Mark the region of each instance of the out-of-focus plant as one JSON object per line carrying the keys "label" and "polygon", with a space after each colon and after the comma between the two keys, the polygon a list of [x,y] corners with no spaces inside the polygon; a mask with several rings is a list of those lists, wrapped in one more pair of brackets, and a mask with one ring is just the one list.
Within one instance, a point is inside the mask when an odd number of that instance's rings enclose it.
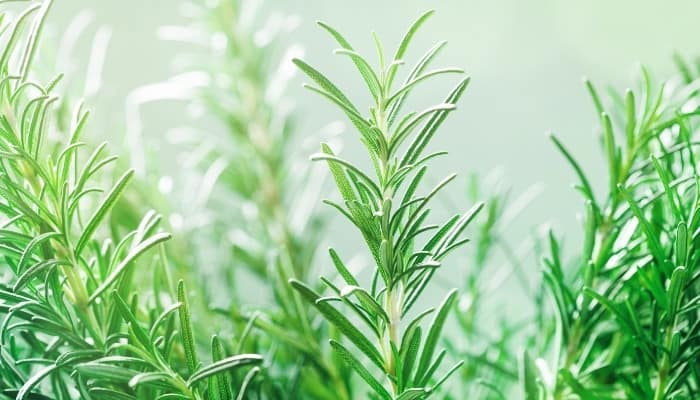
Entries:
{"label": "out-of-focus plant", "polygon": [[693,61],[689,61],[680,54],[675,54],[673,58],[676,66],[679,72],[680,77],[685,84],[690,84],[694,81],[700,78],[700,58],[697,58]]}
{"label": "out-of-focus plant", "polygon": [[[0,248],[2,272],[0,287],[0,395],[20,399],[118,398],[123,399],[187,398],[194,399],[240,397],[250,380],[238,375],[234,387],[231,373],[241,367],[260,363],[261,356],[249,354],[226,357],[230,350],[216,339],[212,340],[212,363],[203,366],[194,348],[193,331],[183,282],[175,288],[161,247],[170,235],[159,229],[160,216],[153,212],[147,213],[136,228],[115,237],[110,212],[120,200],[133,176],[130,169],[112,184],[108,173],[117,158],[105,154],[106,144],[99,145],[90,154],[81,138],[89,113],[80,106],[73,112],[63,137],[56,123],[59,76],[45,84],[32,80],[32,62],[37,56],[38,41],[52,2],[32,3],[15,15],[4,9],[0,13],[0,159]],[[135,285],[134,274],[136,266],[153,271],[152,285]]]}
{"label": "out-of-focus plant", "polygon": [[[425,195],[418,194],[418,188],[426,173],[428,162],[446,152],[424,154],[425,149],[466,88],[469,78],[462,79],[442,103],[419,112],[400,113],[409,94],[427,79],[440,75],[464,73],[458,68],[425,70],[445,43],[441,42],[428,51],[416,64],[397,88],[393,85],[407,49],[416,31],[433,13],[427,11],[408,29],[392,59],[386,59],[382,44],[374,35],[380,66],[375,70],[364,57],[357,53],[342,35],[325,23],[319,23],[342,47],[336,53],[351,60],[356,66],[374,101],[365,117],[343,92],[319,71],[298,58],[294,62],[317,86],[306,86],[339,107],[357,130],[374,168],[372,178],[353,162],[337,157],[328,144],[322,144],[322,152],[312,158],[327,162],[342,197],[341,203],[326,200],[361,232],[375,266],[370,283],[360,283],[334,250],[330,250],[331,258],[342,281],[338,285],[329,279],[321,278],[333,295],[323,296],[304,283],[292,279],[292,284],[309,304],[313,305],[358,351],[352,350],[343,341],[331,340],[331,346],[366,383],[375,399],[425,399],[436,393],[445,380],[462,365],[461,360],[444,372],[440,372],[447,351],[437,351],[444,325],[457,294],[455,290],[449,292],[441,304],[414,315],[413,308],[447,255],[467,241],[460,236],[483,205],[478,204],[464,215],[456,215],[441,225],[428,224],[426,220],[430,212],[429,201],[456,176],[451,174]],[[434,320],[428,325],[422,321],[432,312]]]}
{"label": "out-of-focus plant", "polygon": [[[532,312],[543,306],[539,288],[528,272],[539,253],[540,239],[533,231],[532,239],[520,240],[514,246],[512,235],[508,235],[512,221],[524,212],[541,190],[541,185],[534,185],[515,198],[511,198],[510,190],[506,190],[497,170],[481,178],[476,175],[470,177],[467,194],[468,201],[474,202],[483,199],[485,205],[480,217],[476,219],[470,255],[462,271],[465,281],[454,307],[458,328],[447,334],[447,347],[450,357],[463,360],[466,364],[460,371],[460,381],[450,393],[451,398],[504,399],[515,393],[519,381],[517,357],[524,345],[530,348],[541,348],[545,343],[536,343],[535,337],[545,340],[554,332],[551,328],[537,323],[538,312]],[[513,298],[532,299],[532,303],[524,301],[515,307],[511,302]],[[534,332],[534,325],[544,326],[538,332]],[[506,291],[510,296],[499,296]]]}
{"label": "out-of-focus plant", "polygon": [[608,169],[608,180],[602,193],[596,192],[585,171],[559,139],[552,135],[554,144],[572,166],[580,181],[577,187],[586,202],[581,245],[568,263],[556,235],[550,234],[550,254],[545,261],[544,279],[556,306],[557,339],[547,354],[525,354],[523,371],[523,383],[527,399],[551,398],[614,399],[691,399],[700,396],[700,370],[698,362],[700,347],[700,318],[698,253],[700,225],[698,196],[697,149],[698,85],[692,69],[682,68],[683,78],[656,84],[644,68],[641,89],[621,94],[611,90],[611,105],[604,104],[591,82],[586,83],[599,117],[603,151]]}
{"label": "out-of-focus plant", "polygon": [[[295,18],[272,13],[266,21],[259,21],[255,3],[227,0],[213,3],[188,1],[184,8],[188,14],[188,25],[161,27],[160,34],[165,39],[186,42],[192,51],[180,60],[181,77],[140,90],[139,96],[150,100],[170,93],[156,93],[167,86],[175,97],[191,101],[190,108],[201,109],[196,127],[183,128],[179,144],[186,164],[192,166],[173,176],[174,182],[203,181],[201,192],[207,193],[206,200],[194,202],[206,217],[206,234],[199,228],[192,239],[201,241],[203,235],[210,242],[221,242],[214,265],[204,274],[216,277],[217,285],[206,293],[226,291],[227,295],[205,300],[233,324],[234,332],[247,333],[254,327],[265,334],[250,336],[245,348],[271,354],[271,366],[265,370],[268,395],[274,397],[333,399],[351,399],[351,382],[347,368],[332,355],[326,340],[333,334],[325,327],[314,324],[315,310],[305,304],[287,282],[290,278],[306,281],[312,273],[325,221],[314,212],[325,174],[322,168],[311,166],[303,146],[313,137],[299,135],[285,88],[296,70],[290,59],[301,52],[300,46],[287,44],[282,36],[293,27]],[[193,259],[212,264],[212,245],[192,246]],[[251,277],[263,294],[256,296],[243,295],[252,286],[238,283]],[[204,84],[194,89],[183,77],[195,77]],[[186,208],[177,212],[186,217],[193,204],[184,204]],[[270,296],[274,303],[265,302]]]}

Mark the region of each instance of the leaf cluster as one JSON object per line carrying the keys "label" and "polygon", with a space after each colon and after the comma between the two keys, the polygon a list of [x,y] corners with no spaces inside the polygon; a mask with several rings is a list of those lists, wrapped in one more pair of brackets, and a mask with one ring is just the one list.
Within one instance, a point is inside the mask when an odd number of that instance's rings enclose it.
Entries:
{"label": "leaf cluster", "polygon": [[[122,399],[151,398],[232,399],[245,389],[246,379],[234,392],[229,371],[261,362],[261,356],[250,354],[227,356],[229,350],[215,339],[212,345],[213,363],[203,366],[196,355],[184,284],[180,282],[176,296],[162,246],[171,236],[159,229],[160,217],[154,212],[146,213],[137,227],[124,235],[114,237],[110,212],[119,202],[133,176],[133,171],[127,171],[105,189],[104,184],[117,157],[106,155],[106,144],[100,144],[90,151],[82,136],[89,113],[80,106],[75,110],[66,136],[56,137],[54,104],[60,76],[45,84],[31,80],[31,66],[39,38],[52,2],[46,1],[30,6],[10,22],[5,22],[8,14],[0,13],[0,30],[3,51],[0,60],[0,250],[5,275],[0,286],[0,391],[5,396],[19,399],[46,398],[40,393],[50,393],[52,398],[101,398]],[[139,295],[142,288],[134,278],[136,266],[152,270],[153,279],[145,301]]]}
{"label": "leaf cluster", "polygon": [[608,174],[608,182],[602,196],[598,195],[584,169],[558,138],[552,135],[552,141],[573,168],[579,179],[578,188],[586,204],[582,245],[570,263],[566,261],[558,239],[552,232],[549,237],[550,254],[545,259],[544,281],[555,304],[559,346],[554,346],[549,370],[538,368],[531,356],[525,356],[524,385],[528,398],[537,399],[547,395],[557,398],[576,396],[583,399],[619,398],[682,399],[697,397],[700,372],[697,367],[698,347],[698,277],[697,256],[699,217],[696,133],[698,112],[696,82],[691,75],[691,68],[681,64],[682,79],[656,85],[646,69],[642,69],[641,89],[620,94],[611,90],[612,105],[605,106],[598,92],[590,82],[585,82],[600,120],[599,130]]}

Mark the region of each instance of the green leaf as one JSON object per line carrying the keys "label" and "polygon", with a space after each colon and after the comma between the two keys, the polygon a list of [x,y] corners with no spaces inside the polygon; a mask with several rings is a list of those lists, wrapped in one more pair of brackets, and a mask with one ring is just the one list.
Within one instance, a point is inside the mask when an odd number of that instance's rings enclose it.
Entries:
{"label": "green leaf", "polygon": [[331,305],[326,302],[319,302],[320,296],[310,288],[300,281],[292,279],[290,283],[302,296],[308,302],[316,307],[326,319],[330,322],[375,364],[379,369],[384,370],[384,361],[380,354],[370,341],[340,312]]}
{"label": "green leaf", "polygon": [[397,400],[411,400],[424,399],[427,395],[431,393],[431,391],[425,388],[411,388],[406,390],[397,397]]}
{"label": "green leaf", "polygon": [[15,44],[21,34],[21,26],[29,16],[41,8],[41,4],[37,3],[29,7],[16,17],[13,25],[10,29],[10,35],[3,43],[5,48],[0,57],[0,70],[7,69],[7,65],[15,48]]}
{"label": "green leaf", "polygon": [[308,85],[304,85],[305,88],[317,93],[321,95],[340,107],[353,124],[358,130],[367,144],[371,145],[375,144],[377,137],[373,136],[376,132],[376,128],[372,126],[355,110],[351,108],[336,97],[323,90]]}
{"label": "green leaf", "polygon": [[187,382],[188,387],[193,387],[197,382],[215,375],[245,366],[257,364],[261,363],[263,359],[262,356],[255,354],[239,354],[241,355],[232,356],[213,363],[205,367],[201,368],[191,375]]}
{"label": "green leaf", "polygon": [[177,300],[181,305],[178,310],[180,323],[182,342],[189,372],[194,376],[194,374],[198,369],[200,364],[197,356],[193,330],[191,323],[191,319],[186,289],[184,281],[180,280],[177,287]]}
{"label": "green leaf", "polygon": [[404,386],[410,386],[416,381],[410,378],[420,350],[422,335],[421,327],[416,325],[413,329],[407,329],[401,344],[400,355],[401,355],[403,372],[401,380]]}
{"label": "green leaf", "polygon": [[115,204],[122,194],[124,190],[134,176],[134,170],[129,170],[120,178],[103,200],[88,221],[80,237],[75,246],[74,250],[76,257],[79,257],[84,247],[92,237],[95,231],[109,211],[113,208]]}
{"label": "green leaf", "polygon": [[348,109],[357,114],[357,110],[350,100],[327,78],[324,75],[302,60],[296,58],[292,60],[296,66],[300,69],[323,89],[326,93],[335,98]]}
{"label": "green leaf", "polygon": [[[408,75],[404,82],[404,85],[411,81],[416,77],[419,76],[447,43],[446,41],[441,41],[436,44],[427,51],[416,64]],[[407,97],[407,93],[405,93],[395,100],[389,108],[389,111],[387,117],[388,126],[393,126],[394,122],[398,115]],[[395,70],[398,66],[398,64],[393,64]]]}
{"label": "green leaf", "polygon": [[602,113],[601,117],[603,129],[603,140],[607,155],[610,181],[609,183],[610,193],[615,193],[618,182],[623,178],[619,176],[620,168],[617,152],[612,124],[610,118],[606,113]]}
{"label": "green leaf", "polygon": [[607,309],[614,314],[622,328],[631,332],[635,332],[634,324],[628,319],[626,314],[624,310],[617,304],[612,300],[607,298],[596,292],[590,288],[584,287],[583,292],[585,295],[593,298],[600,303]]}
{"label": "green leaf", "polygon": [[[435,253],[437,259],[441,259],[444,252],[446,252],[446,248],[454,244],[467,227],[484,207],[485,203],[481,202],[476,204],[456,221],[456,222],[444,238],[444,240],[440,240]],[[432,250],[432,247],[427,247],[426,245],[425,250]],[[433,237],[431,241],[436,239],[438,237]]]}
{"label": "green leaf", "polygon": [[674,192],[671,187],[672,183],[670,178],[667,172],[661,165],[659,161],[656,157],[652,155],[651,158],[652,164],[657,172],[657,173],[664,188],[664,191],[669,201],[670,206],[677,215],[681,215],[681,211],[679,207],[676,203],[676,200],[674,196]]}
{"label": "green leaf", "polygon": [[425,376],[432,361],[433,356],[442,332],[443,327],[449,313],[452,308],[452,305],[457,295],[457,290],[455,289],[449,292],[438,309],[437,313],[432,321],[431,326],[425,341],[415,375],[415,382],[420,382],[429,379],[429,376]]}
{"label": "green leaf", "polygon": [[382,89],[380,80],[367,61],[358,53],[349,49],[339,49],[334,52],[337,54],[349,56],[358,67],[364,72],[363,77],[375,100],[378,100],[382,95],[381,93]]}
{"label": "green leaf", "polygon": [[38,263],[29,268],[20,275],[13,286],[13,291],[18,292],[26,285],[35,277],[46,270],[49,270],[57,266],[63,266],[72,267],[72,264],[65,261],[50,260],[46,260]]}
{"label": "green leaf", "polygon": [[30,400],[32,395],[31,391],[44,379],[48,376],[56,371],[61,367],[60,365],[52,364],[34,373],[22,386],[19,390],[16,396],[16,400]]}
{"label": "green leaf", "polygon": [[87,362],[76,366],[75,369],[81,376],[87,378],[100,379],[127,384],[130,379],[139,372],[124,367],[96,362]]}
{"label": "green leaf", "polygon": [[584,193],[593,206],[595,210],[599,209],[591,186],[588,179],[580,166],[570,153],[556,137],[552,134],[550,134],[550,138],[557,148],[562,154],[566,159],[575,171],[581,182]]}
{"label": "green leaf", "polygon": [[628,150],[633,149],[636,143],[636,118],[635,99],[634,94],[629,88],[626,92],[625,100],[626,106],[626,138]]}
{"label": "green leaf", "polygon": [[584,79],[584,83],[590,95],[596,109],[597,114],[600,115],[604,113],[605,111],[603,107],[599,96],[592,82],[587,79]]}
{"label": "green leaf", "polygon": [[153,348],[153,344],[150,339],[146,331],[144,331],[139,322],[126,303],[115,290],[113,296],[118,310],[124,320],[128,323],[136,338],[144,348],[151,350]]}
{"label": "green leaf", "polygon": [[359,283],[340,258],[337,253],[333,248],[329,248],[329,253],[335,267],[338,272],[348,285],[357,286],[359,285]]}
{"label": "green leaf", "polygon": [[578,380],[569,370],[564,369],[559,372],[564,380],[572,390],[575,393],[579,396],[581,400],[596,400],[598,397],[593,393],[589,390],[587,390],[583,383]]}
{"label": "green leaf", "polygon": [[[429,10],[425,12],[412,24],[404,35],[398,47],[394,56],[394,60],[401,60],[403,57],[407,49],[415,34],[422,25],[434,14],[434,10]],[[396,69],[390,69],[387,75],[387,80],[386,78],[387,86],[390,88],[396,73]]]}
{"label": "green leaf", "polygon": [[166,321],[172,314],[178,310],[182,304],[178,302],[172,304],[165,309],[155,320],[152,324],[149,332],[149,336],[153,339],[155,339],[159,329],[160,325]]}
{"label": "green leaf", "polygon": [[235,400],[245,400],[245,395],[250,384],[258,373],[262,370],[256,366],[247,373],[239,387],[239,393]]}
{"label": "green leaf", "polygon": [[35,20],[33,28],[27,41],[26,46],[20,66],[20,74],[23,78],[23,80],[27,78],[28,72],[35,54],[37,48],[38,40],[45,22],[49,10],[54,1],[51,0],[46,0],[41,4],[41,8],[38,16]]}
{"label": "green leaf", "polygon": [[434,391],[438,389],[444,382],[446,382],[449,377],[457,371],[464,365],[464,362],[465,361],[461,360],[458,362],[449,369],[432,387],[432,391]]}
{"label": "green leaf", "polygon": [[[353,57],[352,60],[366,83],[375,100],[381,96],[382,90],[377,79],[372,69],[366,61],[361,58]],[[341,47],[347,51],[354,52],[353,48],[347,40],[338,32],[333,28],[326,24],[318,20],[318,25],[331,34]]]}
{"label": "green leaf", "polygon": [[682,221],[677,225],[675,245],[677,265],[681,266],[685,266],[687,264],[688,250],[688,233],[686,223]]}
{"label": "green leaf", "polygon": [[369,385],[375,393],[379,395],[382,399],[391,400],[392,398],[391,394],[384,388],[380,382],[376,380],[370,372],[363,366],[361,362],[354,357],[346,348],[336,341],[331,339],[330,344],[333,349],[340,354],[341,358],[356,371],[361,378]]}
{"label": "green leaf", "polygon": [[349,285],[344,287],[341,291],[340,295],[343,297],[348,297],[354,295],[369,312],[374,315],[378,316],[382,319],[387,323],[389,323],[389,318],[385,311],[369,293],[364,289],[360,287],[356,286],[351,286]]}
{"label": "green leaf", "polygon": [[[423,128],[410,144],[399,165],[402,166],[412,164],[416,162],[438,129],[445,120],[450,110],[443,110],[437,112],[432,115]],[[470,80],[469,78],[465,78],[456,86],[443,102],[443,104],[456,104],[466,89]]]}
{"label": "green leaf", "polygon": [[416,381],[419,385],[423,386],[428,384],[430,380],[432,380],[439,367],[441,366],[442,362],[447,354],[447,350],[444,349],[439,352],[434,361],[432,361],[429,367],[423,377],[421,381]]}
{"label": "green leaf", "polygon": [[[346,202],[352,201],[356,201],[357,199],[356,195],[343,169],[340,164],[328,161],[328,166],[334,178],[341,195]],[[327,144],[323,143],[321,145],[323,153],[333,157],[335,156],[331,148]]]}
{"label": "green leaf", "polygon": [[417,114],[403,125],[399,125],[395,134],[391,138],[389,148],[391,153],[395,152],[412,131],[423,119],[440,112],[448,112],[457,108],[454,104],[442,103],[431,107]]}
{"label": "green leaf", "polygon": [[[323,149],[325,154],[312,156],[312,161],[324,160],[328,162],[328,164],[336,164],[345,168],[353,172],[357,176],[361,178],[361,181],[371,189],[371,193],[375,195],[377,199],[381,198],[382,194],[380,189],[366,174],[353,164],[345,160],[339,158],[330,153],[330,148],[326,145]],[[347,197],[345,201],[348,201]]]}
{"label": "green leaf", "polygon": [[668,312],[670,316],[674,317],[676,313],[681,304],[683,295],[683,287],[685,283],[686,267],[680,266],[675,268],[672,274],[669,285],[668,290],[668,300],[669,308]]}
{"label": "green leaf", "polygon": [[[222,374],[212,377],[216,383],[215,385],[220,399],[225,400],[233,399],[233,388],[231,378],[228,374]],[[214,334],[211,341],[212,361],[217,362],[223,360],[225,357],[225,352],[220,339]]]}
{"label": "green leaf", "polygon": [[26,265],[30,260],[32,256],[35,249],[52,238],[62,236],[60,232],[48,232],[36,236],[26,245],[18,262],[17,263],[17,271],[21,273],[24,271]]}
{"label": "green leaf", "polygon": [[537,369],[533,361],[526,350],[524,353],[522,365],[522,376],[521,380],[524,387],[525,400],[541,400],[540,391],[540,383],[538,377]]}
{"label": "green leaf", "polygon": [[123,274],[128,266],[137,258],[151,248],[171,238],[170,233],[159,233],[147,239],[131,249],[124,259],[118,264],[110,274],[91,295],[89,299],[89,303],[92,303],[99,297]]}
{"label": "green leaf", "polygon": [[91,396],[94,396],[95,399],[114,400],[135,400],[136,397],[125,393],[110,389],[98,387],[88,389]]}
{"label": "green leaf", "polygon": [[166,383],[170,380],[170,376],[163,372],[147,372],[135,375],[128,383],[130,387],[135,388],[140,385],[157,384],[162,384]]}
{"label": "green leaf", "polygon": [[652,254],[658,263],[662,263],[665,257],[664,253],[654,228],[650,221],[646,219],[642,210],[639,204],[623,186],[619,185],[618,188],[629,205],[632,212],[638,220],[642,228],[642,230],[647,240],[648,245]]}
{"label": "green leaf", "polygon": [[386,107],[393,105],[394,102],[398,100],[412,90],[417,84],[426,80],[434,76],[446,74],[463,74],[465,71],[459,68],[442,68],[425,73],[418,76],[412,79],[400,88],[385,101]]}

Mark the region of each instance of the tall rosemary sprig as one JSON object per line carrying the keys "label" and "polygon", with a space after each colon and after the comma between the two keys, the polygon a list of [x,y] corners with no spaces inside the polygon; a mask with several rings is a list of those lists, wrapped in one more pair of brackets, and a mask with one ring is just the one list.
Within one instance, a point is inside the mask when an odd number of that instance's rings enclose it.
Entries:
{"label": "tall rosemary sprig", "polygon": [[[342,47],[335,53],[349,58],[354,63],[367,86],[374,101],[368,117],[364,117],[347,96],[320,72],[301,60],[294,60],[298,67],[318,85],[307,87],[339,106],[357,130],[374,166],[375,178],[371,177],[352,162],[339,158],[327,144],[322,144],[322,152],[312,158],[327,162],[342,197],[342,203],[326,201],[356,226],[365,240],[375,267],[371,284],[361,285],[356,277],[345,265],[334,249],[330,250],[331,258],[343,282],[340,287],[328,279],[321,278],[334,295],[323,297],[301,281],[290,281],[307,301],[315,306],[365,357],[359,357],[339,341],[331,340],[331,346],[356,372],[368,384],[375,396],[384,399],[428,398],[462,363],[452,366],[441,378],[435,378],[446,351],[436,352],[442,329],[457,293],[452,290],[437,309],[431,308],[406,321],[408,315],[448,253],[466,242],[460,235],[481,207],[481,203],[462,216],[456,215],[442,225],[428,225],[425,220],[430,212],[429,201],[456,176],[451,174],[425,195],[417,195],[418,187],[426,173],[428,160],[446,153],[440,152],[423,155],[426,147],[467,86],[469,78],[462,79],[442,103],[420,112],[410,112],[400,117],[401,109],[408,95],[422,82],[436,75],[464,73],[461,69],[449,68],[426,71],[427,66],[444,46],[444,41],[430,49],[411,70],[403,84],[394,90],[393,83],[409,43],[418,29],[433,13],[427,11],[412,25],[402,40],[393,58],[387,64],[380,40],[375,35],[380,67],[375,71],[366,59],[356,52],[342,35],[325,23],[319,23]],[[356,319],[363,323],[365,329],[358,329],[341,309],[351,311]],[[423,340],[423,319],[434,312],[435,316]],[[420,240],[421,234],[430,233],[426,241]]]}

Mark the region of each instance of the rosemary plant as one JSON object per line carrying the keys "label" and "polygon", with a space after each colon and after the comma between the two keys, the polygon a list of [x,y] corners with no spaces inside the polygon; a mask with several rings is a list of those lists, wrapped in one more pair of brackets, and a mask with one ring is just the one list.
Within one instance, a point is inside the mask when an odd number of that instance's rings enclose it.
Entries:
{"label": "rosemary plant", "polygon": [[[234,331],[248,334],[254,328],[265,333],[251,336],[246,347],[252,351],[271,354],[271,366],[263,373],[267,396],[272,398],[351,399],[352,391],[347,368],[332,356],[326,344],[329,333],[325,327],[311,326],[316,312],[301,301],[300,296],[287,284],[290,278],[307,281],[314,265],[314,259],[325,222],[307,204],[315,204],[323,181],[320,168],[309,168],[306,157],[299,154],[300,137],[295,129],[294,114],[285,97],[285,87],[295,71],[290,54],[299,54],[299,46],[287,44],[281,36],[290,29],[290,17],[271,16],[267,21],[259,21],[254,4],[232,0],[211,3],[187,2],[191,22],[186,26],[161,28],[161,34],[165,39],[204,43],[205,57],[196,51],[187,74],[204,74],[209,84],[194,92],[191,101],[206,106],[205,116],[214,119],[219,129],[189,128],[194,133],[187,145],[197,148],[184,150],[192,158],[199,154],[196,172],[201,181],[215,181],[205,208],[211,216],[211,228],[215,235],[225,238],[226,251],[212,275],[223,278],[234,301],[220,313],[234,324]],[[251,275],[275,301],[271,306],[260,301],[263,296],[252,297],[238,294],[246,291],[237,278],[251,279]],[[197,259],[206,260],[211,257],[204,252]],[[182,174],[175,178],[183,182],[187,178]],[[209,146],[214,140],[220,144],[215,147]]]}
{"label": "rosemary plant", "polygon": [[[19,399],[117,398],[124,399],[187,398],[193,399],[242,397],[249,380],[243,377],[234,392],[230,371],[262,361],[260,356],[249,354],[226,357],[228,350],[215,337],[212,341],[212,363],[203,367],[194,348],[193,332],[184,283],[180,282],[175,290],[164,254],[163,243],[171,236],[159,229],[160,217],[154,212],[147,213],[136,228],[117,237],[109,213],[120,200],[133,176],[133,171],[127,171],[105,191],[103,182],[117,157],[105,155],[106,144],[99,145],[90,153],[85,152],[86,145],[81,139],[89,113],[79,106],[71,117],[68,137],[60,137],[52,105],[58,98],[56,92],[61,76],[44,85],[31,79],[32,64],[51,1],[32,4],[8,23],[8,11],[0,11],[0,41],[3,49],[0,61],[0,247],[3,273],[0,290],[0,395]],[[137,265],[154,271],[151,285],[140,285],[134,278]]]}
{"label": "rosemary plant", "polygon": [[[481,207],[481,203],[462,216],[456,215],[442,225],[428,225],[429,202],[455,175],[450,175],[424,196],[416,194],[430,160],[446,153],[440,152],[424,155],[425,148],[466,88],[469,78],[462,79],[442,103],[419,112],[400,113],[407,96],[422,82],[437,75],[463,73],[461,69],[451,68],[424,71],[445,43],[441,42],[429,50],[418,62],[401,85],[395,88],[393,84],[405,53],[416,31],[433,13],[427,11],[408,29],[392,59],[387,64],[381,42],[374,36],[380,62],[378,70],[374,70],[366,59],[354,50],[342,35],[325,23],[319,23],[342,47],[335,52],[351,59],[367,86],[374,101],[368,117],[362,116],[345,94],[320,72],[298,58],[296,65],[318,85],[307,87],[339,106],[357,130],[372,162],[376,176],[372,178],[353,163],[338,157],[326,143],[321,145],[322,152],[312,158],[327,162],[342,197],[342,203],[327,201],[358,228],[376,265],[370,285],[362,285],[334,249],[330,249],[330,256],[343,282],[340,287],[328,279],[321,278],[334,295],[323,297],[307,285],[297,280],[290,281],[307,302],[314,305],[361,353],[354,352],[339,341],[331,340],[331,346],[369,386],[374,397],[384,399],[427,399],[461,366],[462,361],[437,375],[447,351],[436,352],[442,330],[456,296],[456,291],[450,291],[437,309],[431,308],[409,318],[410,313],[446,255],[467,241],[459,237]],[[348,309],[366,328],[360,330],[343,311]],[[423,336],[423,320],[431,313],[436,314]],[[431,233],[421,245],[421,234]]]}
{"label": "rosemary plant", "polygon": [[[334,27],[319,23],[341,47],[335,53],[350,59],[368,90],[372,103],[365,114],[322,72],[296,57],[292,62],[315,83],[306,87],[335,104],[355,128],[371,162],[371,171],[337,155],[327,142],[312,159],[327,164],[342,200],[324,200],[358,229],[373,267],[368,277],[352,270],[334,248],[328,250],[337,276],[311,282],[326,219],[312,209],[295,205],[314,203],[323,186],[311,163],[299,163],[300,139],[283,93],[294,69],[284,61],[299,50],[277,37],[287,29],[274,23],[256,26],[249,4],[235,0],[187,3],[195,21],[175,36],[192,29],[211,57],[188,72],[207,77],[196,91],[182,91],[218,123],[222,137],[202,134],[190,156],[199,168],[182,174],[203,181],[197,196],[209,220],[195,229],[178,231],[183,247],[175,249],[163,217],[141,205],[157,203],[172,212],[179,202],[168,191],[156,192],[107,152],[107,143],[94,145],[86,130],[89,111],[66,100],[61,77],[39,80],[33,62],[40,57],[39,40],[53,1],[0,2],[0,399],[159,399],[226,400],[299,398],[317,400],[353,399],[414,400],[433,398],[510,398],[516,390],[526,399],[700,399],[700,181],[697,158],[700,105],[700,67],[677,57],[680,76],[658,85],[643,68],[641,88],[611,95],[605,103],[591,82],[585,82],[599,118],[607,175],[603,193],[557,137],[550,138],[576,173],[584,202],[583,241],[568,257],[557,233],[548,232],[542,280],[538,287],[520,268],[529,251],[540,252],[537,239],[522,252],[509,247],[504,233],[510,216],[524,203],[499,193],[440,224],[429,223],[433,200],[456,175],[450,175],[424,194],[421,188],[432,160],[446,152],[426,152],[429,145],[470,82],[459,68],[427,69],[446,43],[433,45],[412,67],[401,84],[395,84],[410,42],[433,12],[425,12],[409,28],[390,60],[375,34],[378,66],[373,67]],[[427,291],[448,255],[466,243],[463,233],[485,206],[461,298],[451,289],[438,306],[422,310]],[[484,320],[485,301],[513,273],[533,302],[534,318]],[[443,102],[421,111],[402,111],[410,95],[422,83],[442,74],[462,77]],[[238,296],[246,273],[271,294],[272,305]],[[207,276],[231,294],[226,305],[215,304]],[[223,255],[199,243],[226,237]],[[497,251],[508,264],[505,269],[492,269]],[[451,314],[457,318],[453,335],[443,331]],[[485,194],[474,185],[469,202]],[[204,262],[223,269],[202,273]],[[144,166],[143,154],[134,156],[134,164]],[[552,299],[552,310],[543,305],[546,295]]]}
{"label": "rosemary plant", "polygon": [[611,105],[606,107],[592,84],[586,83],[599,116],[603,147],[608,169],[608,181],[604,194],[596,194],[584,170],[559,140],[552,135],[552,141],[572,166],[581,183],[577,186],[585,201],[584,241],[567,269],[558,238],[550,233],[550,255],[546,258],[545,281],[556,306],[558,334],[550,361],[526,355],[524,361],[524,388],[529,399],[549,398],[616,399],[691,399],[700,396],[700,371],[698,364],[700,329],[699,277],[697,252],[700,224],[696,143],[698,107],[697,88],[690,67],[682,68],[684,78],[656,85],[645,68],[640,91],[627,90],[622,96],[613,91]]}

